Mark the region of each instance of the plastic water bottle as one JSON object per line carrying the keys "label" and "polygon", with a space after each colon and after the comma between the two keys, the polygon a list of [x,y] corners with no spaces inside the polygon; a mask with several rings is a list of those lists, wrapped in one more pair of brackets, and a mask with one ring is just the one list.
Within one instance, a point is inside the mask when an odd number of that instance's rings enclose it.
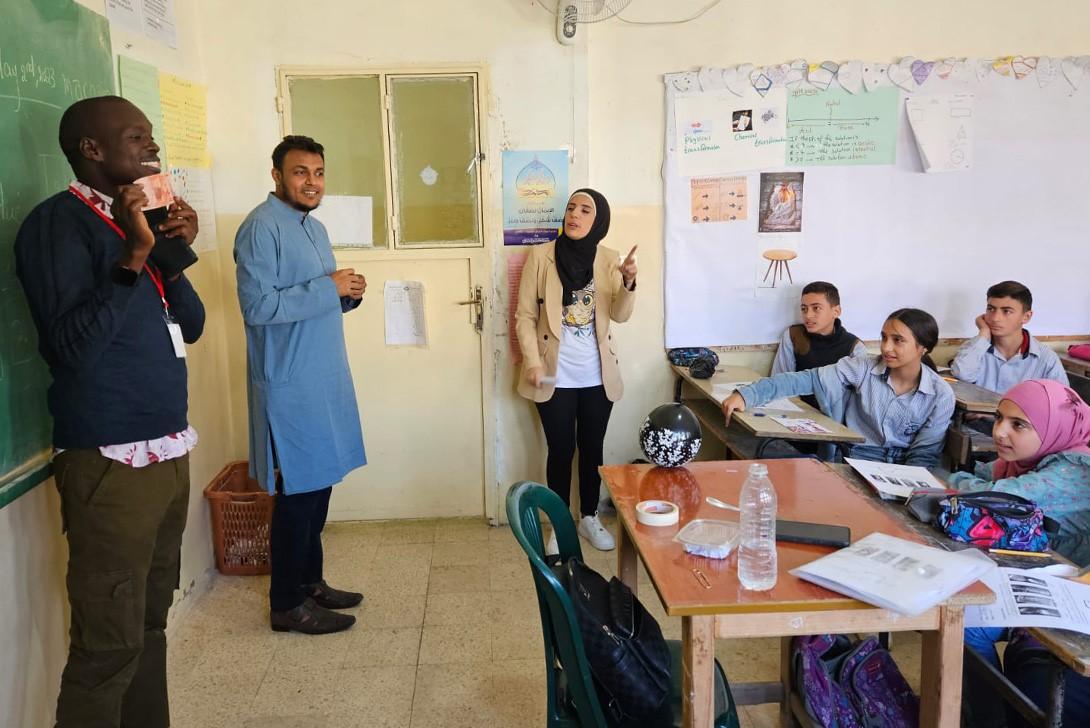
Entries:
{"label": "plastic water bottle", "polygon": [[762,464],[751,464],[740,494],[740,526],[741,536],[738,560],[738,577],[743,587],[750,590],[763,591],[773,588],[777,582],[778,566],[776,543],[776,529],[777,495],[768,476],[767,467]]}

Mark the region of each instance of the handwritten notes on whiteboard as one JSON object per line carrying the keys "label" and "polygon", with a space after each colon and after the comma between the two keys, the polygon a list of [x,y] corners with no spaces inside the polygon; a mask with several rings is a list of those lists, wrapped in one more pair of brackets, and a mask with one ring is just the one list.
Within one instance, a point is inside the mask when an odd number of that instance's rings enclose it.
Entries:
{"label": "handwritten notes on whiteboard", "polygon": [[787,165],[891,165],[895,160],[901,92],[896,88],[877,88],[864,94],[852,94],[839,90],[819,91],[815,89],[799,89],[791,92],[787,106]]}
{"label": "handwritten notes on whiteboard", "polygon": [[173,166],[206,168],[211,166],[207,145],[206,102],[206,90],[204,86],[168,73],[160,73],[159,84],[163,121],[162,137],[165,143],[168,163]]}

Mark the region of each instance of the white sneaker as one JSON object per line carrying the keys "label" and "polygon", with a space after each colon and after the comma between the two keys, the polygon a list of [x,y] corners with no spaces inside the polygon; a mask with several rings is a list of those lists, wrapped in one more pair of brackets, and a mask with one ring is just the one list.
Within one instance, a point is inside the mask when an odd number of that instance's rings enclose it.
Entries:
{"label": "white sneaker", "polygon": [[557,539],[554,530],[551,534],[545,547],[545,552],[546,556],[558,555],[559,551]]}
{"label": "white sneaker", "polygon": [[603,551],[609,551],[615,548],[614,536],[602,525],[596,513],[595,515],[582,517],[578,529],[579,533],[584,537],[597,549]]}

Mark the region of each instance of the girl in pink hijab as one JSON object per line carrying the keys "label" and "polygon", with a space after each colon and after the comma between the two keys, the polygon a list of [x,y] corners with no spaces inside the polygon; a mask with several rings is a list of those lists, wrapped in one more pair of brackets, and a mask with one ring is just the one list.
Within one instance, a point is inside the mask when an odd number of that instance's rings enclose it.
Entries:
{"label": "girl in pink hijab", "polygon": [[1052,539],[1051,547],[1082,566],[1090,562],[1090,408],[1071,388],[1052,380],[1029,380],[1013,386],[1004,396],[998,407],[993,433],[999,459],[993,463],[978,463],[975,474],[955,473],[950,478],[951,487],[964,491],[997,490],[1022,496],[1036,502],[1048,516],[1060,523],[1059,537]]}
{"label": "girl in pink hijab", "polygon": [[[1060,523],[1059,536],[1050,538],[1050,547],[1080,565],[1090,564],[1090,447],[1090,407],[1070,388],[1053,380],[1027,380],[1009,389],[998,406],[993,432],[999,459],[993,463],[978,463],[975,474],[955,473],[948,480],[952,487],[965,491],[995,490],[1015,494],[1036,502],[1046,515]],[[971,671],[965,674],[963,723],[971,727],[1002,725],[1005,714],[1003,702],[986,681]],[[1001,669],[995,642],[1008,640],[1009,629],[1005,627],[975,627],[965,629],[965,643],[997,669]]]}

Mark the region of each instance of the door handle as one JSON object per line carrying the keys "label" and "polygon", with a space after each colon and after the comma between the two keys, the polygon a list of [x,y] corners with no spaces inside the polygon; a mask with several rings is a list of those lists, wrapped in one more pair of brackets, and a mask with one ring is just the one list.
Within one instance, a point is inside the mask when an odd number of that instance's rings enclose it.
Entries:
{"label": "door handle", "polygon": [[472,292],[473,297],[470,300],[460,301],[456,304],[462,306],[471,305],[475,306],[473,325],[478,334],[482,333],[483,329],[483,301],[482,286],[475,285]]}

